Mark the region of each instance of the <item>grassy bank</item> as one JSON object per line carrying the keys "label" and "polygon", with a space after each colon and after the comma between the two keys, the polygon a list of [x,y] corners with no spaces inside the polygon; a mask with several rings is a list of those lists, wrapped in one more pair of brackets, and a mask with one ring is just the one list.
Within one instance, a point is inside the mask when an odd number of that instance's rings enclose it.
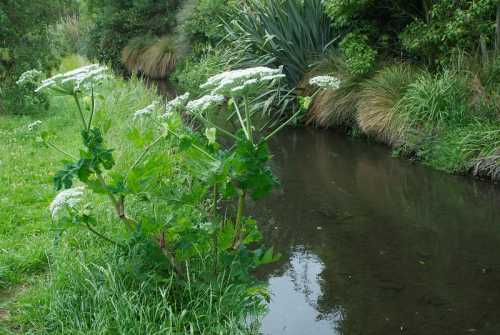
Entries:
{"label": "grassy bank", "polygon": [[349,76],[335,68],[330,68],[328,74],[340,77],[343,81],[340,87],[336,89],[328,88],[322,89],[316,94],[309,112],[309,121],[322,127],[342,127],[350,129],[393,147],[395,154],[421,162],[437,169],[456,174],[472,174],[480,177],[496,180],[500,179],[500,162],[498,152],[500,145],[500,127],[498,121],[500,117],[500,103],[498,91],[498,72],[500,61],[498,57],[486,66],[472,68],[473,58],[458,66],[446,66],[434,73],[410,64],[387,65],[370,75],[362,78]]}
{"label": "grassy bank", "polygon": [[[48,207],[56,194],[53,179],[66,155],[45,145],[39,135],[50,136],[52,145],[65,150],[69,155],[78,155],[81,139],[78,111],[69,97],[52,97],[50,110],[26,116],[0,115],[0,193],[1,228],[0,248],[0,332],[8,334],[187,334],[248,334],[256,332],[251,321],[263,311],[258,287],[245,273],[246,265],[240,265],[241,273],[231,273],[231,266],[214,271],[214,260],[202,249],[197,256],[184,244],[182,251],[190,254],[182,278],[175,274],[154,240],[127,230],[107,204],[107,196],[96,194],[92,207],[99,233],[118,244],[113,244],[75,223],[61,225],[53,221]],[[186,158],[175,149],[171,139],[150,152],[152,161],[146,161],[141,173],[148,176],[148,168],[154,170],[161,166],[161,174],[166,179],[154,179],[155,190],[142,194],[129,203],[128,212],[146,222],[173,222],[178,236],[185,234],[181,228],[194,234],[192,225],[200,225],[206,205],[205,195],[201,189],[192,190],[197,184],[184,166]],[[155,132],[143,121],[135,121],[133,114],[159,98],[136,79],[128,81],[112,79],[99,88],[95,124],[105,130],[105,143],[110,147],[117,162],[115,173],[128,170]],[[38,120],[42,123],[30,130],[28,126]],[[143,214],[152,207],[153,218]],[[149,199],[159,196],[164,204]],[[141,186],[149,181],[140,179]],[[148,229],[155,234],[151,224]],[[179,127],[180,134],[186,131]]]}

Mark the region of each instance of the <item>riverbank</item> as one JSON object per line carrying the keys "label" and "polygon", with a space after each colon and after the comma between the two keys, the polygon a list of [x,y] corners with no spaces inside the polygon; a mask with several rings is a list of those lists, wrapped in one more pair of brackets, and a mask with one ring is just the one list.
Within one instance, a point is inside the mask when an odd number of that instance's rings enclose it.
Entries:
{"label": "riverbank", "polygon": [[498,68],[498,59],[485,67],[473,68],[471,59],[470,67],[446,67],[434,74],[409,64],[388,65],[364,78],[350,76],[341,70],[337,72],[343,82],[338,89],[325,88],[316,93],[307,116],[308,122],[317,126],[330,128],[340,127],[349,129],[350,134],[361,134],[387,145],[393,149],[393,154],[420,162],[433,168],[453,174],[471,175],[485,179],[496,181],[500,180],[500,141],[499,110],[500,102],[495,74]]}

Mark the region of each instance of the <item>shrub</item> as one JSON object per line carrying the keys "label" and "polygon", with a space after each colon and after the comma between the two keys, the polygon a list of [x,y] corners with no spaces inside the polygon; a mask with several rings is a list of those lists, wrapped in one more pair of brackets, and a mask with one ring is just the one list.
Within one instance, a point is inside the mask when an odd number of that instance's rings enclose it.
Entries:
{"label": "shrub", "polygon": [[201,44],[206,44],[215,45],[225,38],[226,34],[224,26],[224,19],[230,18],[231,14],[234,10],[235,0],[196,0],[193,10],[184,22],[177,22],[183,25],[182,29],[186,32],[192,41]]}
{"label": "shrub", "polygon": [[417,79],[418,71],[412,66],[405,64],[399,64],[386,67],[379,71],[371,78],[362,83],[357,106],[357,122],[361,130],[367,134],[374,137],[379,140],[390,145],[395,145],[402,144],[404,138],[405,124],[405,120],[399,115],[397,105],[405,93],[409,85]]}
{"label": "shrub", "polygon": [[368,43],[368,37],[365,35],[357,33],[349,33],[342,41],[339,46],[343,54],[345,61],[350,73],[355,76],[362,76],[367,74],[374,68],[376,55],[376,51],[371,48]]}

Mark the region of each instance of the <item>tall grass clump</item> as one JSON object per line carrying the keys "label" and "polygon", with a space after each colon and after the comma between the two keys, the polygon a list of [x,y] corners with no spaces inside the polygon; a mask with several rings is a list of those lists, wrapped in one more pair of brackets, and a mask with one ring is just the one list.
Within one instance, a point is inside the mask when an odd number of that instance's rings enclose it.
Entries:
{"label": "tall grass clump", "polygon": [[398,104],[408,88],[418,77],[419,72],[412,66],[405,64],[399,64],[386,67],[376,73],[373,77],[365,81],[361,85],[361,90],[358,97],[357,110],[357,124],[363,132],[371,136],[384,143],[394,146],[402,144],[405,128],[405,119],[401,116],[397,107]]}
{"label": "tall grass clump", "polygon": [[427,129],[431,130],[445,126],[462,123],[471,118],[468,112],[468,105],[470,97],[469,79],[468,75],[449,70],[446,70],[441,73],[434,75],[428,73],[424,73],[414,82],[409,85],[399,104],[400,111],[408,121],[408,126],[413,129]]}
{"label": "tall grass clump", "polygon": [[324,6],[322,0],[311,0],[306,2],[298,0],[283,1],[279,0],[250,0],[243,3],[240,10],[233,14],[232,21],[227,24],[229,39],[233,41],[237,49],[243,50],[247,53],[244,62],[254,65],[284,65],[285,72],[293,85],[301,80],[309,65],[321,57],[331,44],[334,37],[330,21],[324,11]]}
{"label": "tall grass clump", "polygon": [[[312,103],[308,111],[307,119],[307,123],[322,127],[345,127],[349,128],[355,125],[357,109],[357,103],[359,98],[361,79],[351,75],[346,64],[341,55],[335,53],[331,53],[320,62],[306,75],[306,79],[318,73],[323,73],[337,77],[341,80],[341,85],[337,88],[322,89],[314,92]],[[303,83],[300,85],[304,87],[306,92],[309,93],[310,89],[307,84]]]}
{"label": "tall grass clump", "polygon": [[132,39],[122,51],[122,62],[130,73],[137,75],[144,75],[152,79],[165,79],[175,70],[176,64],[176,56],[174,40],[170,36],[165,36],[159,39],[151,36],[143,36]]}
{"label": "tall grass clump", "polygon": [[230,334],[257,334],[251,323],[264,309],[259,300],[248,298],[247,285],[235,283],[229,274],[223,273],[214,275],[204,262],[192,265],[184,281],[179,281],[165,268],[157,265],[166,263],[159,249],[147,241],[140,238],[123,250],[115,247],[107,251],[101,248],[96,249],[73,260],[69,260],[65,255],[60,254],[48,275],[51,280],[48,287],[44,284],[34,289],[21,302],[22,312],[15,316],[21,331],[36,329],[38,334]]}

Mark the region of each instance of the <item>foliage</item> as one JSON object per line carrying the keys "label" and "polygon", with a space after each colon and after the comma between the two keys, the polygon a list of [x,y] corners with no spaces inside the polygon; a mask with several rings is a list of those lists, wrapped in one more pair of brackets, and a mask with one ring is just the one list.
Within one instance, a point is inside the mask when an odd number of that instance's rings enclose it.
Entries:
{"label": "foliage", "polygon": [[347,66],[351,74],[358,76],[364,75],[370,72],[373,68],[375,64],[376,52],[368,44],[368,36],[356,33],[349,33],[342,41],[339,46],[343,54]]}
{"label": "foliage", "polygon": [[175,23],[174,14],[176,8],[178,4],[177,0],[160,1],[148,0],[139,1],[101,0],[93,0],[91,3],[91,11],[95,17],[95,25],[90,33],[89,58],[94,58],[103,63],[111,64],[114,69],[123,70],[121,62],[121,53],[131,39],[149,34],[156,36],[162,36],[171,31]]}
{"label": "foliage", "polygon": [[301,80],[309,65],[321,56],[332,42],[334,36],[328,18],[324,13],[324,8],[321,0],[313,0],[306,3],[299,0],[284,1],[276,0],[267,0],[263,1],[251,0],[244,3],[232,18],[232,21],[227,24],[228,36],[233,42],[236,50],[244,50],[246,54],[243,63],[257,65],[284,65],[285,72],[293,85]]}
{"label": "foliage", "polygon": [[178,24],[183,24],[183,28],[189,36],[191,40],[197,43],[215,45],[225,38],[226,34],[224,26],[224,18],[231,17],[236,2],[233,0],[197,0],[193,11],[185,22]]}
{"label": "foliage", "polygon": [[497,0],[464,1],[442,0],[433,3],[426,16],[426,20],[418,19],[408,25],[401,35],[401,39],[404,46],[411,54],[432,62],[436,61],[441,62],[446,61],[453,50],[476,51],[480,46],[481,38],[484,38],[484,43],[490,46],[495,44],[495,19]]}
{"label": "foliage", "polygon": [[8,112],[25,113],[34,109],[33,96],[19,91],[16,82],[22,73],[31,69],[35,69],[45,72],[56,66],[59,60],[57,51],[54,47],[49,35],[50,25],[56,22],[74,3],[70,0],[43,0],[27,1],[7,0],[0,2],[0,112]]}

